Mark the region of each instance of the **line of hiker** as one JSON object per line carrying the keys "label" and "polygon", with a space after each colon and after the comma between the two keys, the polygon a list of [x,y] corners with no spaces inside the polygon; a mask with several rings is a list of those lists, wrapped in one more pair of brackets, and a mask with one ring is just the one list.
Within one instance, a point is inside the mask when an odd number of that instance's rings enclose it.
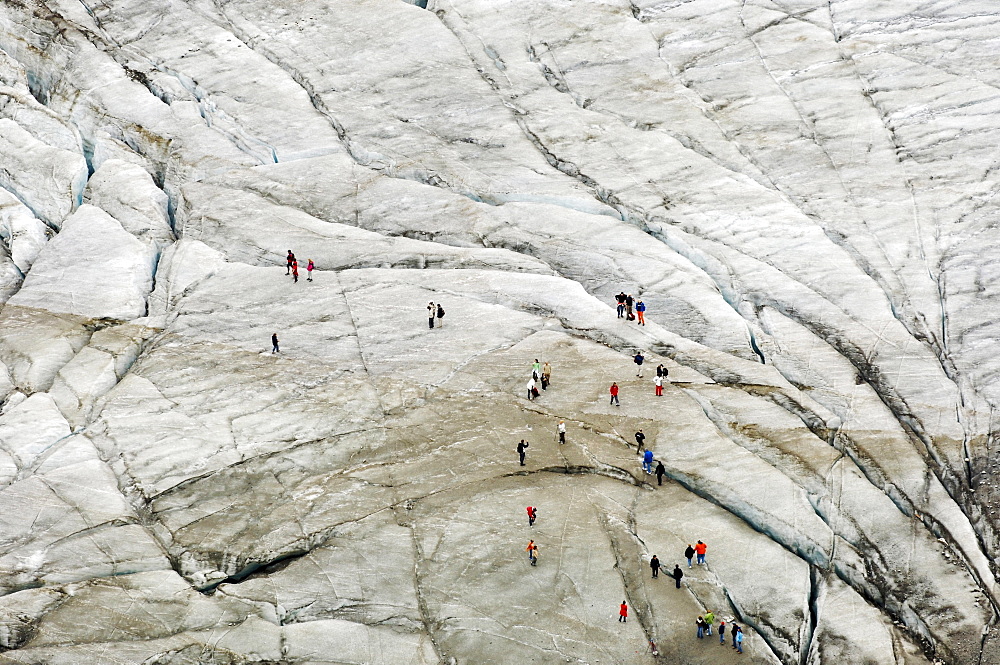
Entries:
{"label": "line of hiker", "polygon": [[644,315],[647,308],[642,300],[637,300],[630,294],[625,294],[623,290],[621,293],[615,296],[617,307],[618,318],[624,318],[628,321],[637,320],[638,325],[645,325]]}
{"label": "line of hiker", "polygon": [[[286,276],[290,274],[293,278],[293,283],[297,283],[299,275],[298,268],[298,262],[292,250],[288,250],[286,257]],[[307,281],[313,281],[312,274],[315,268],[315,265],[312,259],[308,259],[306,268],[307,272]]]}

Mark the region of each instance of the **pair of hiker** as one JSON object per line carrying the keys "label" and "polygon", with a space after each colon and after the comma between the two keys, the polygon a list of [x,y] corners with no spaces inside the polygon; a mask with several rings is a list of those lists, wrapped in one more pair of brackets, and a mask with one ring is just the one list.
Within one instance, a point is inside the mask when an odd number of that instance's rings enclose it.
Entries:
{"label": "pair of hiker", "polygon": [[432,301],[427,305],[428,317],[428,325],[431,330],[435,327],[435,317],[437,320],[439,328],[443,325],[443,318],[445,315],[445,311],[443,307],[440,303],[436,304]]}

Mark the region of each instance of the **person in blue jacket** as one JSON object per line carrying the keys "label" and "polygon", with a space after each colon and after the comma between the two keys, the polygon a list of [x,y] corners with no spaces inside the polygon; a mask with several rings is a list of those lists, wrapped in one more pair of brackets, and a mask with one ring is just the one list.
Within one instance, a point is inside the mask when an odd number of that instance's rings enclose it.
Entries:
{"label": "person in blue jacket", "polygon": [[648,474],[652,473],[653,454],[651,450],[647,449],[644,454],[643,459],[643,467],[644,471]]}
{"label": "person in blue jacket", "polygon": [[644,361],[644,357],[639,350],[633,358],[634,362],[637,366],[638,371],[636,376],[642,378],[642,366]]}

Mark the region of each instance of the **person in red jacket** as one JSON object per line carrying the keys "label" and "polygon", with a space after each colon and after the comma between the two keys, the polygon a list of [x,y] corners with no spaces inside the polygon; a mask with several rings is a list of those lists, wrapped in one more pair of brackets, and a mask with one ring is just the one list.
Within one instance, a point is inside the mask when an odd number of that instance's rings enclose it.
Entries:
{"label": "person in red jacket", "polygon": [[529,526],[533,526],[533,524],[536,518],[536,510],[533,506],[528,506],[526,510],[528,515],[529,522]]}
{"label": "person in red jacket", "polygon": [[298,269],[298,264],[296,260],[293,260],[291,269],[293,278],[293,283],[297,283],[298,277],[299,276]]}
{"label": "person in red jacket", "polygon": [[627,602],[623,600],[620,606],[619,617],[619,622],[627,622],[628,610]]}
{"label": "person in red jacket", "polygon": [[610,388],[610,393],[611,397],[610,404],[614,404],[620,406],[618,395],[619,393],[619,387],[615,381]]}

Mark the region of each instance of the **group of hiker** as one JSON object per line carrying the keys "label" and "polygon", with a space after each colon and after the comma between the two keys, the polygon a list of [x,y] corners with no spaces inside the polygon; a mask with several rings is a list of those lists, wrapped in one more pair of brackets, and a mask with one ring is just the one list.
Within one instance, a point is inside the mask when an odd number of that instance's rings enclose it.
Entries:
{"label": "group of hiker", "polygon": [[439,328],[443,326],[443,319],[445,315],[445,311],[441,303],[436,304],[432,301],[427,304],[428,322],[429,329],[433,329],[435,326],[435,319],[437,319],[437,324]]}
{"label": "group of hiker", "polygon": [[540,396],[537,385],[541,385],[542,390],[546,390],[550,384],[551,380],[551,364],[547,361],[542,365],[537,358],[532,362],[531,375],[527,383],[527,399],[532,400]]}
{"label": "group of hiker", "polygon": [[625,294],[623,291],[616,296],[618,318],[625,318],[629,321],[636,320],[639,325],[645,325],[644,314],[645,316],[646,307],[644,303],[641,299],[637,300],[630,294]]}
{"label": "group of hiker", "polygon": [[[286,276],[289,275],[293,276],[293,283],[297,283],[299,275],[298,268],[298,262],[292,250],[288,250],[286,258]],[[313,281],[312,277],[312,273],[315,268],[315,265],[312,259],[308,259],[306,268],[307,272],[307,281]]]}

